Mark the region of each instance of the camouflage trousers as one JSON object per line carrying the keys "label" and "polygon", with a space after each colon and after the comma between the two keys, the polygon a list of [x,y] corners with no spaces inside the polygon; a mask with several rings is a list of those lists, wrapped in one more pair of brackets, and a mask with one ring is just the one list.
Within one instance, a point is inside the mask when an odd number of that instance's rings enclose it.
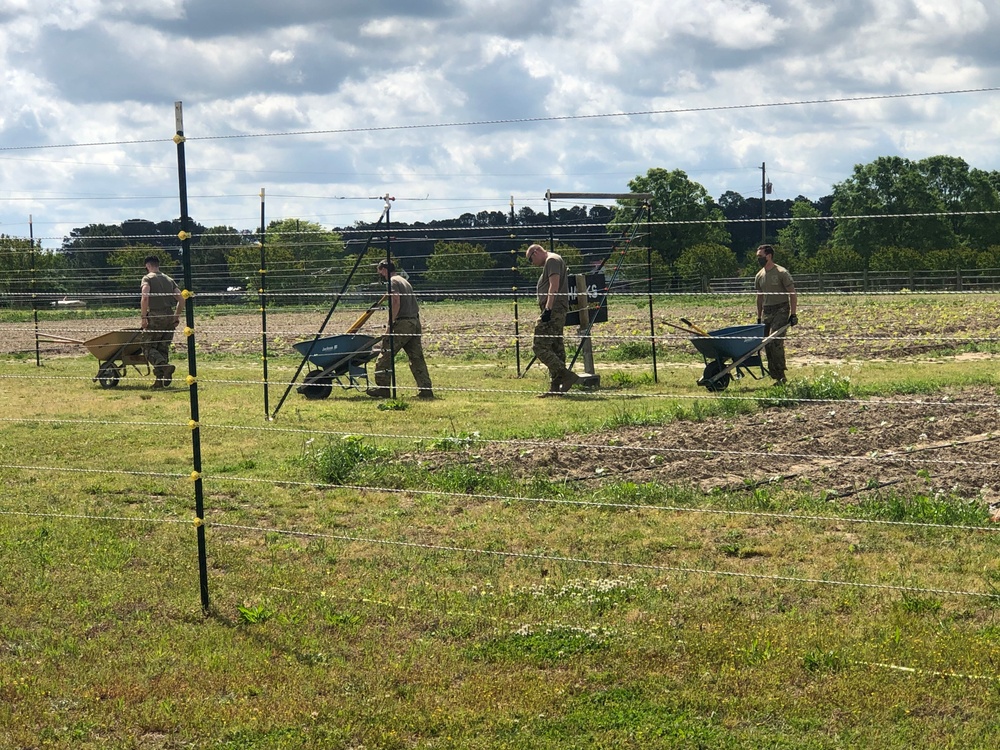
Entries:
{"label": "camouflage trousers", "polygon": [[176,325],[172,314],[164,316],[149,316],[148,327],[143,333],[141,337],[144,355],[149,365],[155,368],[168,364],[170,351]]}
{"label": "camouflage trousers", "polygon": [[546,366],[549,371],[551,380],[555,382],[563,373],[566,369],[566,353],[563,335],[566,319],[566,312],[553,311],[549,321],[543,323],[540,318],[535,324],[532,347],[533,354],[539,362]]}
{"label": "camouflage trousers", "polygon": [[[786,362],[784,342],[784,336],[788,333],[786,332],[765,346],[768,372],[773,379],[781,381],[785,379],[786,371]],[[764,308],[761,322],[765,324],[765,336],[787,325],[790,311],[789,305],[782,305],[775,308]]]}
{"label": "camouflage trousers", "polygon": [[402,318],[394,321],[390,348],[390,337],[387,333],[382,339],[380,352],[376,361],[374,377],[376,385],[380,387],[389,387],[391,383],[392,365],[391,356],[401,351],[406,353],[410,370],[418,388],[423,391],[431,391],[432,385],[422,348],[421,337],[422,329],[419,319]]}

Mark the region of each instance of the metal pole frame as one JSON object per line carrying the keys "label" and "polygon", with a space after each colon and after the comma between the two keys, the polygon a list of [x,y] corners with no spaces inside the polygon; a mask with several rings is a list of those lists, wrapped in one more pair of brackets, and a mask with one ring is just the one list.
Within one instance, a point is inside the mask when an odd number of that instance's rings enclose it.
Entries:
{"label": "metal pole frame", "polygon": [[39,325],[36,286],[36,261],[35,244],[33,234],[33,223],[32,216],[29,214],[29,237],[31,250],[30,253],[30,278],[31,300],[33,315],[35,338],[35,349],[36,367],[41,367],[40,356]]}
{"label": "metal pole frame", "polygon": [[647,247],[647,287],[651,345],[654,383],[658,383],[658,376],[654,311],[652,279],[652,265],[651,261],[652,253],[652,244],[653,238],[651,220],[651,203],[645,203],[647,222],[647,234],[648,238]]}
{"label": "metal pole frame", "polygon": [[[387,321],[387,335],[389,346],[390,386],[390,395],[394,400],[397,396],[397,390],[395,360],[396,350],[393,329],[394,321],[392,309],[392,297],[391,288],[392,274],[387,270]],[[387,194],[384,196],[385,206],[386,230],[386,262],[392,265],[391,248],[391,237],[390,232],[391,222],[390,218],[391,202],[396,200]]]}
{"label": "metal pole frame", "polygon": [[181,241],[184,282],[182,293],[186,299],[185,312],[185,336],[187,344],[188,377],[192,442],[192,455],[198,551],[198,559],[201,603],[203,611],[207,613],[210,605],[208,585],[207,560],[204,515],[204,494],[203,490],[197,374],[193,287],[188,207],[182,102],[176,101],[175,106],[176,133],[173,139],[177,147],[178,174],[181,230],[179,236]]}
{"label": "metal pole frame", "polygon": [[[610,280],[603,291],[603,295],[597,304],[598,311],[603,304],[604,305],[611,290],[624,263],[625,255],[628,249],[623,249],[620,253],[618,261],[615,267]],[[583,340],[589,337],[597,315],[591,317],[585,332],[581,336],[581,340],[568,367],[571,370],[578,358],[583,346]],[[638,219],[641,213],[648,205],[644,203],[638,210],[632,221],[631,234],[627,239],[625,243],[625,248],[629,247],[637,231],[638,223]],[[578,295],[581,290],[577,290]]]}
{"label": "metal pole frame", "polygon": [[267,420],[270,412],[269,407],[268,349],[267,344],[267,299],[265,282],[267,269],[265,242],[266,229],[265,220],[265,190],[262,186],[260,193],[260,227],[259,234],[260,256],[259,283],[259,301],[261,317],[262,337],[262,367],[264,416]]}
{"label": "metal pole frame", "polygon": [[[552,222],[552,201],[561,198],[589,198],[623,200],[641,200],[644,204],[638,210],[648,209],[653,199],[653,193],[555,193],[550,190],[545,190],[545,198],[549,205],[549,248],[551,253],[554,246]],[[622,251],[621,256],[608,284],[604,289],[604,295],[597,305],[598,309],[605,303],[625,256],[625,251]],[[595,322],[591,320],[567,368],[572,370],[583,346],[583,340],[589,336]],[[533,356],[525,368],[523,373],[519,371],[517,377],[522,378],[526,375],[537,358]],[[610,254],[601,263],[597,270],[601,270],[615,252],[613,245]],[[639,217],[637,213],[632,222],[633,226]],[[631,242],[632,236],[626,242],[626,246]],[[655,363],[654,365],[654,379],[655,377]],[[636,232],[633,228],[633,237]]]}

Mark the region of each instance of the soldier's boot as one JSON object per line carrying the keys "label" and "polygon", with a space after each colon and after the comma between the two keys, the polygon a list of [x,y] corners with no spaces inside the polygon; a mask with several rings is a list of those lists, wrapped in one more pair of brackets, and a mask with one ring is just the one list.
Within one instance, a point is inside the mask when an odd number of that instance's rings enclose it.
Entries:
{"label": "soldier's boot", "polygon": [[550,382],[549,390],[541,393],[537,395],[537,398],[546,398],[561,395],[560,384],[560,379],[557,377],[553,377]]}
{"label": "soldier's boot", "polygon": [[563,393],[567,392],[580,381],[580,376],[566,368],[560,375],[557,382],[558,390]]}
{"label": "soldier's boot", "polygon": [[432,400],[436,398],[431,388],[418,388],[417,399]]}
{"label": "soldier's boot", "polygon": [[387,387],[381,386],[377,386],[366,389],[366,394],[373,398],[389,398],[391,395],[391,390]]}
{"label": "soldier's boot", "polygon": [[162,382],[162,387],[169,387],[172,382],[172,377],[175,371],[175,365],[168,364],[160,367],[160,379]]}
{"label": "soldier's boot", "polygon": [[160,389],[168,387],[171,382],[174,366],[170,365],[158,365],[153,367],[155,378],[152,388],[155,389]]}

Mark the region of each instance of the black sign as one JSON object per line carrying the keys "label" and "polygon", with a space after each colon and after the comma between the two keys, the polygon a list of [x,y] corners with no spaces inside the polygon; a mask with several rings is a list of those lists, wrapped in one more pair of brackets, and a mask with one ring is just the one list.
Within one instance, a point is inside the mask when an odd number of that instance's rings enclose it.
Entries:
{"label": "black sign", "polygon": [[[585,276],[589,322],[594,323],[606,322],[608,318],[607,303],[607,282],[603,273],[596,273]],[[570,310],[567,316],[566,325],[580,325],[579,302],[576,287],[577,275],[569,275],[569,298]]]}

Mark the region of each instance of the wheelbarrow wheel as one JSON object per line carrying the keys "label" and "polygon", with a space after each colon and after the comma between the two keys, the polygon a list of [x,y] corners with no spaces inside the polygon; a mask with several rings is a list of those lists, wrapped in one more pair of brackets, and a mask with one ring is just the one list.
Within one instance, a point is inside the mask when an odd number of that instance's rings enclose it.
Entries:
{"label": "wheelbarrow wheel", "polygon": [[324,375],[324,370],[312,370],[304,377],[304,383],[301,389],[302,394],[308,399],[313,400],[319,400],[328,398],[332,392],[332,377],[329,375]]}
{"label": "wheelbarrow wheel", "polygon": [[117,386],[124,375],[124,365],[120,368],[113,362],[106,362],[100,366],[96,378],[95,378],[102,388],[107,389],[113,388]]}
{"label": "wheelbarrow wheel", "polygon": [[706,364],[701,382],[709,392],[720,392],[726,390],[732,379],[730,372],[716,378],[726,367],[720,360],[714,360]]}

